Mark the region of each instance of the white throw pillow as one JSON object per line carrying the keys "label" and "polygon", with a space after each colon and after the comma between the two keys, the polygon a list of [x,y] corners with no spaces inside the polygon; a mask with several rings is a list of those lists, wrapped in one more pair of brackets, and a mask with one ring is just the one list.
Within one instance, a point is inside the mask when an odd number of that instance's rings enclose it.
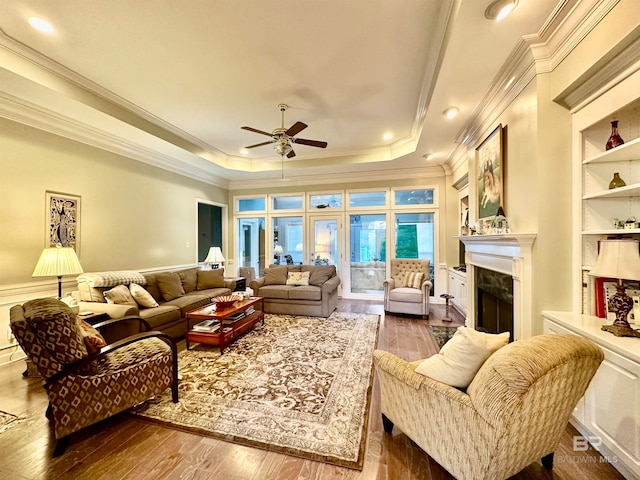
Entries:
{"label": "white throw pillow", "polygon": [[137,307],[138,305],[136,301],[132,296],[129,290],[126,285],[119,285],[102,293],[109,304],[120,304],[129,305]]}
{"label": "white throw pillow", "polygon": [[138,284],[132,283],[129,287],[130,292],[133,297],[138,304],[143,307],[149,308],[158,307],[158,303],[148,291]]}
{"label": "white throw pillow", "polygon": [[497,334],[491,334],[480,332],[468,327],[459,327],[453,336],[442,348],[440,352],[422,361],[415,370],[416,372],[457,388],[467,388],[477,372],[488,358],[496,351],[507,344],[509,340],[509,332]]}
{"label": "white throw pillow", "polygon": [[288,272],[287,280],[286,281],[286,285],[305,286],[309,286],[310,271],[304,272]]}

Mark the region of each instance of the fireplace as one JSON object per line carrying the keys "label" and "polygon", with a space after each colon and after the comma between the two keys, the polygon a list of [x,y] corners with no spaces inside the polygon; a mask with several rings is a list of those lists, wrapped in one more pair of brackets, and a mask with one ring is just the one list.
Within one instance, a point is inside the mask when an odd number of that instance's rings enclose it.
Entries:
{"label": "fireplace", "polygon": [[[465,244],[467,272],[467,325],[476,328],[482,326],[488,330],[510,331],[512,341],[533,336],[534,311],[533,302],[534,295],[533,274],[533,248],[536,234],[505,234],[503,235],[474,235],[457,237]],[[497,287],[483,288],[483,295],[477,295],[479,277],[481,283],[498,284],[499,295],[491,295],[498,298],[492,298],[484,293]],[[476,272],[484,270],[502,275],[486,282],[482,274]],[[484,313],[494,310],[493,317],[490,321]],[[507,322],[511,324],[510,328],[502,328]],[[509,310],[511,318],[507,320],[508,314]],[[510,290],[506,285],[510,283]]]}
{"label": "fireplace", "polygon": [[508,331],[510,334],[510,341],[514,339],[513,324],[513,281],[512,276],[483,268],[475,268],[476,318],[476,329],[496,334]]}

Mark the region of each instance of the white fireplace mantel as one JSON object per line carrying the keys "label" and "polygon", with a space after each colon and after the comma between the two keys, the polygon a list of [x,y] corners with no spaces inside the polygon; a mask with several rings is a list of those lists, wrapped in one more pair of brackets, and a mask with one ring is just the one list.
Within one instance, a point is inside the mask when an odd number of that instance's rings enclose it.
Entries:
{"label": "white fireplace mantel", "polygon": [[465,262],[467,266],[467,324],[475,328],[477,315],[476,302],[475,268],[483,268],[512,276],[513,280],[513,299],[514,339],[522,339],[533,335],[533,268],[532,251],[537,234],[504,234],[502,235],[473,235],[456,237],[465,244]]}

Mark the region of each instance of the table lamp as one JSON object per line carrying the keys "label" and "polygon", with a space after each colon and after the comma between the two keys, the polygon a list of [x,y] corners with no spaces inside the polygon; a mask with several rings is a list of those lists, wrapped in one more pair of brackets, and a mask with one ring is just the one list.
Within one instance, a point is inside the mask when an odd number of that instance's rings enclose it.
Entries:
{"label": "table lamp", "polygon": [[627,316],[633,308],[634,301],[625,291],[623,280],[640,280],[640,264],[639,241],[631,239],[601,240],[599,255],[589,274],[593,276],[614,278],[618,280],[616,287],[617,293],[609,299],[609,304],[615,313],[616,318],[613,324],[602,326],[602,330],[607,331],[617,336],[627,336],[640,337],[640,333],[632,328],[627,320]]}
{"label": "table lamp", "polygon": [[222,254],[220,247],[210,247],[209,251],[206,258],[205,257],[204,263],[208,263],[212,269],[218,269],[220,266],[220,264],[225,262],[225,259]]}
{"label": "table lamp", "polygon": [[62,286],[61,281],[63,275],[82,274],[83,270],[74,249],[70,247],[63,247],[59,242],[56,247],[45,248],[42,252],[36,265],[32,275],[34,277],[42,277],[57,276],[58,280],[58,299],[62,299]]}
{"label": "table lamp", "polygon": [[281,262],[281,256],[284,252],[284,250],[282,246],[280,245],[276,245],[274,248],[274,254],[277,258],[278,262],[279,265]]}

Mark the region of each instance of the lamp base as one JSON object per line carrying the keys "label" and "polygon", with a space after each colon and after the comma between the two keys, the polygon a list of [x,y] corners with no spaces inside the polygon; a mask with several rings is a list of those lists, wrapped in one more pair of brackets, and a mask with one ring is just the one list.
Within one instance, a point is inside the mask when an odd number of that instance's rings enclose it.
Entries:
{"label": "lamp base", "polygon": [[602,325],[601,329],[619,337],[640,337],[640,332],[632,328],[628,325],[611,324],[613,325]]}

